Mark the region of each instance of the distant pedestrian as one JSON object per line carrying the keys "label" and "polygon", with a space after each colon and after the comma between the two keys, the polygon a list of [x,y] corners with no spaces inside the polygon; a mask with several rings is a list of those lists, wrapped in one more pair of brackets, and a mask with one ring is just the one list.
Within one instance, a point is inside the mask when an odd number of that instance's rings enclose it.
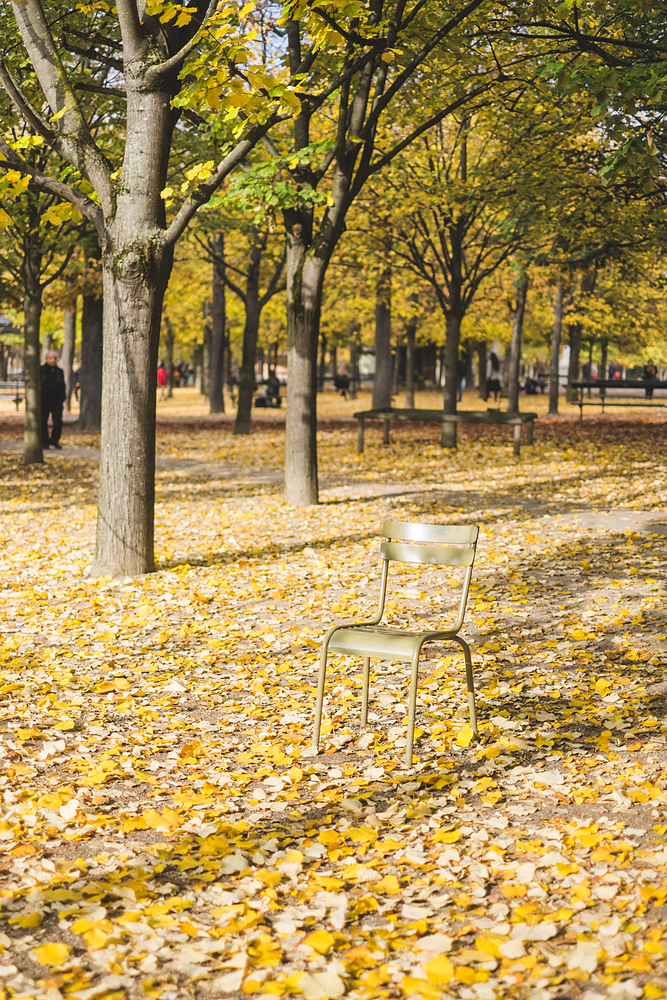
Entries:
{"label": "distant pedestrian", "polygon": [[457,365],[457,378],[458,402],[462,401],[462,395],[467,383],[467,364],[464,358],[459,358]]}
{"label": "distant pedestrian", "polygon": [[167,398],[168,375],[164,363],[160,361],[157,372],[157,385],[161,390],[161,394],[160,398],[163,400]]}
{"label": "distant pedestrian", "polygon": [[[49,350],[46,356],[46,363],[40,367],[41,389],[41,410],[42,440],[43,448],[48,449],[52,447],[58,450],[63,449],[59,442],[62,431],[62,423],[63,405],[67,396],[64,372],[58,365],[58,353],[54,350]],[[52,419],[52,430],[49,438],[48,425],[49,415]]]}
{"label": "distant pedestrian", "polygon": [[[644,367],[643,374],[643,380],[650,383],[656,381],[657,371],[653,362],[650,358]],[[653,397],[654,387],[651,385],[647,385],[645,391],[646,398],[652,399]]]}
{"label": "distant pedestrian", "polygon": [[496,353],[492,351],[489,356],[487,367],[487,373],[486,394],[485,401],[487,401],[491,393],[495,394],[493,400],[497,402],[501,389],[501,381],[500,362]]}

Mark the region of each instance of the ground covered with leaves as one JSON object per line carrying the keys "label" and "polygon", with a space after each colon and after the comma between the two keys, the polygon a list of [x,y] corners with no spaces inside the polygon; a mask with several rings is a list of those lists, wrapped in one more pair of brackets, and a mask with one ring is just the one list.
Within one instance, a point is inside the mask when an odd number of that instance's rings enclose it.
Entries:
{"label": "ground covered with leaves", "polygon": [[[388,448],[371,429],[364,455],[356,456],[354,426],[334,423],[321,430],[322,505],[294,511],[280,497],[282,428],[265,423],[247,439],[232,438],[228,424],[158,428],[157,573],[141,579],[92,579],[88,575],[94,536],[97,441],[70,435],[42,468],[22,468],[15,426],[7,424],[0,448],[0,712],[0,980],[6,997],[103,998],[327,997],[436,999],[661,997],[667,993],[667,770],[667,615],[667,432],[661,421],[612,419],[538,422],[534,446],[515,459],[504,429],[462,427],[456,455],[440,451],[432,425],[401,428]],[[461,658],[455,649],[434,647],[421,672],[415,764],[405,770],[406,672],[404,665],[374,663],[369,728],[359,729],[360,662],[333,657],[321,754],[310,749],[318,644],[325,626],[371,612],[377,592],[379,532],[384,518],[480,524],[481,532],[465,634],[473,646],[481,740],[471,741]],[[456,576],[405,567],[396,571],[388,609],[389,620],[420,627],[450,614]]]}

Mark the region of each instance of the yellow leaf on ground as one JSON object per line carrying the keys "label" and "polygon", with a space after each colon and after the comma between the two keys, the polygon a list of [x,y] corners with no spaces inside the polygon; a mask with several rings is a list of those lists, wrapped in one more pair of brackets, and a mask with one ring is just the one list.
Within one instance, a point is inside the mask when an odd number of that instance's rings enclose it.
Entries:
{"label": "yellow leaf on ground", "polygon": [[32,952],[37,961],[44,965],[55,966],[62,965],[69,957],[71,950],[69,946],[63,943],[53,942],[35,948]]}
{"label": "yellow leaf on ground", "polygon": [[442,955],[437,958],[423,964],[423,970],[430,982],[436,985],[443,985],[449,983],[452,979],[454,975],[454,968],[452,963],[446,956]]}

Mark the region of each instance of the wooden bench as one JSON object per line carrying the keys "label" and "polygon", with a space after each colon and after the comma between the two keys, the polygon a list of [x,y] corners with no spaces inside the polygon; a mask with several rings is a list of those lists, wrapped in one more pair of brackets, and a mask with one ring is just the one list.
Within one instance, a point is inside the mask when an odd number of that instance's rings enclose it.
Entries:
{"label": "wooden bench", "polygon": [[440,410],[422,409],[407,409],[379,408],[366,411],[361,411],[353,414],[358,423],[357,453],[363,453],[364,446],[365,420],[382,420],[384,424],[383,431],[383,444],[390,444],[390,425],[392,420],[403,420],[441,423],[441,447],[456,447],[456,427],[458,423],[468,423],[502,425],[514,426],[514,455],[520,455],[522,425],[526,425],[526,443],[530,445],[533,441],[533,428],[537,413],[509,413],[491,409],[484,411],[460,411],[454,414],[447,414]]}
{"label": "wooden bench", "polygon": [[[600,406],[604,415],[606,405],[610,406],[650,408],[667,408],[667,397],[663,397],[657,400],[646,396],[646,390],[654,391],[659,389],[667,390],[667,381],[621,380],[597,380],[570,382],[571,388],[579,391],[579,398],[573,402],[580,408],[580,424],[583,419],[583,406]],[[584,390],[598,390],[599,396],[584,400]],[[608,389],[619,390],[624,390],[624,395],[608,394]]]}
{"label": "wooden bench", "polygon": [[6,398],[10,398],[14,401],[17,412],[23,398],[20,394],[20,389],[24,389],[24,382],[8,381],[0,381],[0,397]]}

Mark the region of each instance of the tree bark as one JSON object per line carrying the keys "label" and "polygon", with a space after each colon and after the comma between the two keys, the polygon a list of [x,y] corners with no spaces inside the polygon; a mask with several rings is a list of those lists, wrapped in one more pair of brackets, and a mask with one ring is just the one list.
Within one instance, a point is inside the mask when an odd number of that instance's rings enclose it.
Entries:
{"label": "tree bark", "polygon": [[349,399],[356,399],[359,386],[358,346],[356,338],[357,331],[352,329],[349,342],[350,364],[350,380]]}
{"label": "tree bark", "polygon": [[415,345],[417,321],[413,316],[409,322],[406,329],[406,408],[414,408],[415,404],[415,381],[414,377],[415,357]]}
{"label": "tree bark", "polygon": [[209,317],[204,326],[201,360],[201,371],[200,392],[202,395],[209,396],[210,378],[211,344],[211,322]]}
{"label": "tree bark", "polygon": [[508,379],[508,412],[513,413],[519,411],[519,394],[522,334],[528,285],[528,274],[521,274],[519,283],[516,288],[516,298],[512,312],[512,333],[510,351]]}
{"label": "tree bark", "polygon": [[319,357],[317,381],[318,385],[318,392],[324,391],[326,368],[327,340],[326,334],[322,331],[320,333],[320,353]]}
{"label": "tree bark", "polygon": [[256,353],[260,316],[257,281],[258,273],[255,279],[252,283],[249,275],[246,287],[245,320],[242,353],[242,364],[239,379],[239,390],[238,405],[233,434],[238,435],[247,435],[250,431],[252,415],[252,404],[256,386],[255,370],[256,362]]}
{"label": "tree bark", "polygon": [[167,315],[165,318],[165,344],[166,348],[167,394],[167,398],[173,398],[173,377],[174,355],[174,348],[175,336],[172,321]]}
{"label": "tree bark", "polygon": [[487,396],[486,377],[487,358],[486,341],[478,341],[476,346],[478,359],[478,397],[485,400]]}
{"label": "tree bark", "polygon": [[578,322],[568,325],[570,353],[568,372],[567,392],[566,401],[571,403],[575,400],[577,393],[572,388],[572,383],[578,380],[580,364],[580,356],[582,336],[582,324]]}
{"label": "tree bark", "polygon": [[[458,380],[458,362],[461,316],[450,312],[446,317],[445,368],[445,379],[443,407],[445,414],[455,414],[457,410]],[[443,425],[442,443],[445,448],[457,448],[457,425],[454,421]]]}
{"label": "tree bark", "polygon": [[24,356],[25,400],[24,447],[23,461],[27,464],[44,463],[41,424],[40,330],[42,307],[42,290],[37,276],[40,272],[41,252],[33,250],[26,251],[23,262],[24,294]]}
{"label": "tree bark", "polygon": [[75,426],[76,431],[97,431],[101,429],[102,411],[104,309],[104,300],[87,294],[83,297],[82,312],[81,365],[79,378],[80,384],[80,414]]}
{"label": "tree bark", "polygon": [[0,381],[7,381],[7,355],[4,343],[0,343]]}
{"label": "tree bark", "polygon": [[66,309],[64,312],[64,325],[63,344],[60,362],[65,376],[66,394],[65,408],[67,412],[71,412],[71,398],[74,386],[74,378],[73,367],[75,346],[76,328],[76,306],[72,309]]}
{"label": "tree bark", "polygon": [[387,265],[380,273],[376,287],[375,326],[375,373],[373,385],[372,408],[386,408],[391,406],[392,392],[391,320],[391,283],[392,275],[391,266]]}
{"label": "tree bark", "polygon": [[317,353],[323,280],[329,258],[326,253],[309,251],[311,236],[310,227],[312,220],[305,211],[301,216],[305,222],[294,222],[287,230],[287,348],[289,374],[287,388],[285,476],[285,494],[287,502],[296,506],[305,506],[318,503],[318,483],[316,438],[317,422]]}
{"label": "tree bark", "polygon": [[225,412],[224,393],[225,344],[226,324],[226,315],[224,237],[223,232],[218,232],[212,245],[213,267],[210,363],[209,390],[210,414]]}
{"label": "tree bark", "polygon": [[552,306],[554,317],[551,352],[550,367],[549,415],[558,415],[559,389],[559,364],[561,344],[564,294],[564,282],[562,276],[558,278],[555,297],[552,301]]}

